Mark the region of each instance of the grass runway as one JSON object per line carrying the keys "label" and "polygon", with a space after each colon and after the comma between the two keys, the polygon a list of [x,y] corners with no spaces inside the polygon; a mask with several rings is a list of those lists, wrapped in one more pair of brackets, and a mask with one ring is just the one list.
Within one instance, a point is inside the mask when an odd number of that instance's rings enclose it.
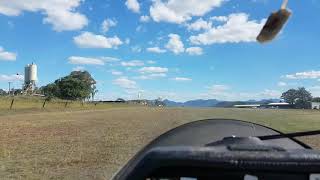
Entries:
{"label": "grass runway", "polygon": [[[153,139],[170,129],[192,121],[211,118],[226,118],[244,120],[262,124],[284,132],[290,132],[320,129],[320,111],[304,110],[269,110],[247,109],[203,109],[181,108],[159,108],[137,107],[115,107],[106,109],[90,110],[55,110],[49,111],[36,110],[9,112],[4,111],[0,113],[0,177],[4,179],[108,179],[128,160],[140,149]],[[320,151],[320,136],[314,136],[300,139]]]}

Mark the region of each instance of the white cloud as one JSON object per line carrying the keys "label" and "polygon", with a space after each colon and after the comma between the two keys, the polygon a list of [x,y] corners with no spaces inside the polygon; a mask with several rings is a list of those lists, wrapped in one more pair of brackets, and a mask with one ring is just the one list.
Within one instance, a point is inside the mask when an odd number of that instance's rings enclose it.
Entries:
{"label": "white cloud", "polygon": [[160,78],[166,77],[167,76],[166,73],[153,73],[155,74],[150,74],[142,75],[135,78],[137,79],[146,80],[150,80]]}
{"label": "white cloud", "polygon": [[284,77],[288,79],[316,79],[320,78],[320,71],[307,71],[305,72],[297,72],[299,73],[285,75]]}
{"label": "white cloud", "polygon": [[166,48],[170,51],[171,51],[176,54],[179,54],[184,52],[185,50],[184,45],[180,38],[180,36],[176,34],[169,34],[168,37],[170,38],[167,44],[166,43]]}
{"label": "white cloud", "polygon": [[130,40],[131,42],[130,38],[126,38],[125,40],[125,44],[128,44],[126,45],[130,44]]}
{"label": "white cloud", "polygon": [[111,27],[115,27],[117,25],[117,21],[115,20],[110,19],[106,19],[102,22],[101,27],[101,29],[103,33],[104,33],[108,32]]}
{"label": "white cloud", "polygon": [[150,60],[146,62],[149,64],[156,64],[156,61]]}
{"label": "white cloud", "polygon": [[164,49],[162,49],[158,47],[149,47],[151,48],[147,48],[148,53],[149,52],[158,53],[164,53],[167,51]]}
{"label": "white cloud", "polygon": [[229,86],[225,85],[214,85],[206,88],[210,89],[207,92],[203,94],[202,95],[203,98],[213,98],[221,100],[233,101],[244,100],[249,100],[254,99],[256,100],[274,98],[278,98],[281,96],[281,92],[277,90],[274,90],[266,89],[260,92],[240,92],[230,91],[232,90]]}
{"label": "white cloud", "polygon": [[251,42],[255,42],[257,36],[262,28],[265,21],[265,20],[258,22],[254,20],[249,20],[249,15],[248,15],[244,13],[239,13],[237,14],[232,14],[228,16],[228,21],[224,24],[220,26],[214,27],[213,27],[205,32],[195,36],[190,36],[190,40],[192,44],[203,45],[209,45],[217,43],[228,43]]}
{"label": "white cloud", "polygon": [[199,47],[189,47],[191,48],[187,48],[186,51],[189,55],[202,55],[203,53],[203,49]]}
{"label": "white cloud", "polygon": [[167,50],[163,49],[162,49],[158,47],[153,47],[147,48],[148,53],[149,52],[158,53],[164,53],[168,50],[174,52],[172,53],[178,54],[186,52],[187,53],[190,55],[202,55],[203,53],[203,49],[199,47],[190,47],[185,49],[184,46],[183,42],[181,40],[180,36],[176,34],[169,34],[168,37],[170,38],[168,42],[165,47],[166,47]]}
{"label": "white cloud", "polygon": [[19,16],[23,11],[34,12],[39,12],[47,16],[43,19],[43,23],[48,23],[53,25],[53,29],[57,31],[61,31],[78,30],[84,28],[88,24],[88,20],[86,16],[76,11],[76,8],[80,6],[82,0],[41,0],[0,0],[0,13],[9,16]]}
{"label": "white cloud", "polygon": [[75,67],[71,70],[74,71],[84,71],[85,69],[86,68],[82,66],[79,66]]}
{"label": "white cloud", "polygon": [[203,0],[199,1],[193,0],[183,0],[185,1],[177,0],[170,0],[166,1],[160,0],[154,0],[152,5],[150,8],[150,15],[154,21],[158,22],[165,21],[163,22],[175,23],[180,24],[189,20],[194,16],[202,16],[209,12],[214,8],[216,7],[220,7],[221,5],[225,0]]}
{"label": "white cloud", "polygon": [[204,30],[208,30],[212,28],[212,22],[208,22],[203,20],[201,17],[200,19],[199,19],[196,21],[190,24],[187,24],[187,26],[188,30],[197,31]]}
{"label": "white cloud", "polygon": [[[181,92],[177,93],[177,92],[164,91],[156,90],[139,90],[139,91],[141,94],[141,98],[144,99],[155,99],[159,98],[164,99],[168,99],[178,101],[181,99],[179,98],[183,96],[189,98],[190,98],[190,94],[183,94],[182,96]],[[134,91],[132,95],[136,98],[138,93],[138,91],[135,92]]]}
{"label": "white cloud", "polygon": [[121,60],[119,58],[111,57],[103,56],[105,57],[100,57],[100,59],[101,59],[105,62],[109,62],[109,63],[113,62],[117,62]]}
{"label": "white cloud", "polygon": [[138,27],[137,25],[136,32],[140,32],[145,31],[145,30],[142,25],[139,25]]}
{"label": "white cloud", "polygon": [[210,20],[220,22],[224,22],[228,21],[228,17],[224,16],[213,16],[215,17],[211,17]]}
{"label": "white cloud", "polygon": [[280,98],[281,94],[281,92],[276,90],[271,90],[267,89],[257,95],[261,96],[263,99],[263,97],[272,98]]}
{"label": "white cloud", "polygon": [[164,73],[158,73],[156,74],[151,74],[148,76],[156,78],[162,77],[164,77],[168,76]]}
{"label": "white cloud", "polygon": [[230,87],[226,85],[222,85],[218,84],[219,85],[213,85],[208,87],[208,88],[211,92],[216,93],[224,92],[230,89]]}
{"label": "white cloud", "polygon": [[134,46],[132,47],[131,48],[132,52],[139,53],[143,50],[142,49],[140,46]]}
{"label": "white cloud", "polygon": [[140,22],[149,22],[150,21],[150,17],[145,15],[140,17]]}
{"label": "white cloud", "polygon": [[121,45],[124,43],[116,36],[112,37],[109,38],[101,35],[97,35],[90,32],[83,32],[82,34],[73,38],[74,42],[78,47],[83,48],[116,48]]}
{"label": "white cloud", "polygon": [[135,81],[131,80],[126,77],[120,77],[120,78],[113,80],[113,84],[121,87],[125,89],[136,89],[137,87],[137,83]]}
{"label": "white cloud", "polygon": [[122,66],[129,67],[144,66],[144,62],[143,62],[139,60],[131,60],[133,61],[121,62],[121,64]]}
{"label": "white cloud", "polygon": [[23,81],[24,79],[25,78],[21,75],[15,75],[17,74],[12,75],[8,75],[0,74],[0,81],[10,82],[11,81]]}
{"label": "white cloud", "polygon": [[166,73],[168,72],[168,68],[158,67],[144,67],[140,69],[139,68],[139,72],[143,74],[146,73],[151,73],[155,74],[156,73]]}
{"label": "white cloud", "polygon": [[127,0],[125,4],[129,10],[134,11],[132,12],[139,13],[140,11],[140,5],[138,1],[136,0]]}
{"label": "white cloud", "polygon": [[276,84],[280,87],[284,87],[288,85],[287,84],[286,82],[278,82],[278,84]]}
{"label": "white cloud", "polygon": [[212,98],[222,100],[230,100],[235,97],[234,93],[230,92],[229,93],[230,88],[229,86],[220,84],[215,84],[217,85],[213,85],[205,88],[209,89],[208,90],[206,93],[202,94],[203,98]]}
{"label": "white cloud", "polygon": [[178,81],[186,82],[187,81],[192,81],[192,79],[191,78],[179,77],[174,77],[176,78],[172,78],[171,80]]}
{"label": "white cloud", "polygon": [[123,73],[119,71],[115,70],[112,70],[111,73],[113,75],[118,75],[116,76],[121,75],[123,74]]}
{"label": "white cloud", "polygon": [[234,94],[231,92],[229,92],[230,88],[229,86],[225,85],[213,85],[207,88],[209,89],[209,90],[207,94],[210,96],[218,99],[229,100],[232,98],[233,98]]}
{"label": "white cloud", "polygon": [[48,23],[53,25],[53,29],[58,32],[65,31],[79,30],[86,26],[88,23],[87,17],[83,15],[78,13],[71,13],[67,11],[64,11],[57,13],[54,11],[52,12],[48,12],[48,17],[44,19],[43,23]]}
{"label": "white cloud", "polygon": [[96,58],[82,57],[76,56],[72,56],[68,58],[69,63],[74,64],[89,65],[103,65],[106,63],[101,59]]}
{"label": "white cloud", "polygon": [[15,53],[5,51],[0,45],[0,62],[1,60],[6,61],[15,61],[17,57],[17,54]]}

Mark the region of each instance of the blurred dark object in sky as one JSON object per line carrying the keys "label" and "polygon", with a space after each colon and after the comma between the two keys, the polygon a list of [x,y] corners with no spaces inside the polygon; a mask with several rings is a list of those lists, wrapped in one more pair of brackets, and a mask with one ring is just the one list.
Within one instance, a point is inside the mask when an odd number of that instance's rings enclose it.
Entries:
{"label": "blurred dark object in sky", "polygon": [[273,12],[269,17],[267,21],[257,38],[257,41],[261,43],[269,42],[270,41],[274,39],[281,30],[285,24],[288,20],[292,13],[288,10],[286,9],[288,2],[288,0],[284,0],[280,10],[276,12]]}

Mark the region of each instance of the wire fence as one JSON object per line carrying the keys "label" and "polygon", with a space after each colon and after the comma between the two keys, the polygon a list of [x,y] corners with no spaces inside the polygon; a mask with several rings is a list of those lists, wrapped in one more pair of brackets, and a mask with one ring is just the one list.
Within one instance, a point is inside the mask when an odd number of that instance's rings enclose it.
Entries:
{"label": "wire fence", "polygon": [[91,102],[77,101],[63,100],[59,100],[55,99],[49,100],[45,98],[19,97],[0,97],[0,110],[10,110],[31,109],[49,109],[47,110],[54,109],[77,109],[104,108],[116,106],[124,106],[128,105],[124,103],[121,104],[117,103],[107,103]]}

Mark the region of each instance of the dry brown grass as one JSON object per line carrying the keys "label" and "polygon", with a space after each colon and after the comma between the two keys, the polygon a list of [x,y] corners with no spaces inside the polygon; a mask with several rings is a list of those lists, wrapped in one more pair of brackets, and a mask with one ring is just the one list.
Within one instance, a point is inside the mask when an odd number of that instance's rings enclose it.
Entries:
{"label": "dry brown grass", "polygon": [[[44,97],[21,96],[17,96],[11,97],[4,96],[0,97],[0,115],[4,113],[10,113],[9,110],[13,111],[14,113],[21,112],[40,111],[38,110],[47,111],[55,111],[60,110],[58,111],[79,110],[87,110],[91,109],[91,110],[111,108],[112,107],[124,107],[133,106],[132,104],[122,103],[93,103],[77,101],[72,101],[57,99],[51,99],[50,101],[46,101]],[[12,100],[14,100],[13,102],[12,104]]]}
{"label": "dry brown grass", "polygon": [[[138,108],[118,108],[99,110],[65,111],[61,112],[57,111],[49,112],[30,111],[15,113],[4,113],[0,115],[0,177],[6,179],[109,179],[115,172],[120,167],[141,148],[157,136],[170,129],[185,123],[196,120],[211,118],[233,118],[261,123],[286,132],[294,131],[320,129],[320,112],[312,111],[304,111],[288,110],[284,111],[268,110],[211,109],[157,108],[136,107]],[[320,141],[316,137],[303,139],[320,149]]]}

